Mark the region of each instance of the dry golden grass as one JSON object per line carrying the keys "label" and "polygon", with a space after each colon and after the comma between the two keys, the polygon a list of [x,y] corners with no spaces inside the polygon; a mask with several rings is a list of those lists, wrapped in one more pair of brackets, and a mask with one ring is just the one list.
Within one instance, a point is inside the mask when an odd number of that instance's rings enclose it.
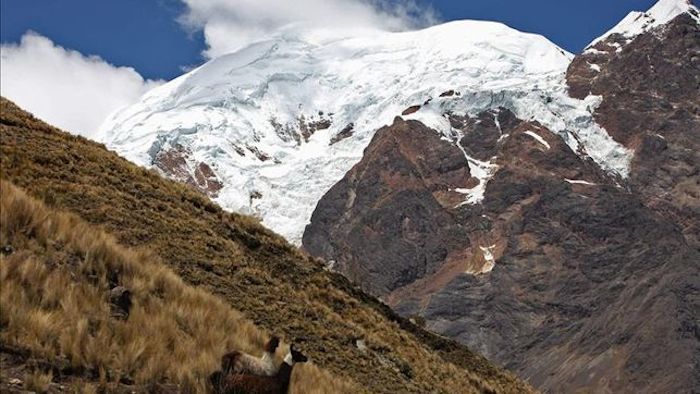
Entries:
{"label": "dry golden grass", "polygon": [[38,371],[34,371],[36,372],[28,373],[25,377],[24,383],[24,387],[27,391],[40,393],[44,393],[48,391],[51,382],[53,378],[52,372],[45,373]]}
{"label": "dry golden grass", "polygon": [[[110,236],[72,215],[50,210],[8,182],[0,181],[0,245],[12,245],[15,253],[0,257],[0,327],[0,339],[3,343],[28,349],[36,356],[53,361],[66,358],[73,368],[97,371],[109,381],[133,381],[137,386],[146,387],[154,383],[173,382],[186,392],[201,392],[205,390],[207,376],[217,368],[221,356],[226,350],[235,349],[258,354],[267,336],[239,313],[211,294],[184,284],[180,278],[161,264],[155,256],[121,247]],[[357,392],[350,385],[310,365],[295,372],[295,392],[311,392],[306,388],[317,387],[318,393]],[[115,285],[124,286],[132,291],[134,304],[127,320],[119,320],[111,316],[107,292]],[[51,380],[51,374],[32,373],[26,381],[27,389],[44,392]]]}
{"label": "dry golden grass", "polygon": [[[3,177],[49,205],[73,213],[86,222],[99,225],[136,253],[146,249],[189,285],[216,295],[223,303],[240,312],[257,326],[286,340],[298,342],[307,355],[335,378],[359,382],[366,391],[383,393],[470,392],[527,392],[532,390],[529,386],[458,343],[428,332],[398,316],[375,298],[364,293],[341,275],[325,271],[323,264],[305,256],[279,236],[264,228],[254,218],[225,212],[201,194],[186,186],[164,179],[154,172],[135,166],[98,144],[62,132],[36,119],[4,99],[0,99],[0,169]],[[304,392],[330,387],[310,379],[304,379]],[[355,339],[364,339],[368,348],[362,351],[355,346]]]}

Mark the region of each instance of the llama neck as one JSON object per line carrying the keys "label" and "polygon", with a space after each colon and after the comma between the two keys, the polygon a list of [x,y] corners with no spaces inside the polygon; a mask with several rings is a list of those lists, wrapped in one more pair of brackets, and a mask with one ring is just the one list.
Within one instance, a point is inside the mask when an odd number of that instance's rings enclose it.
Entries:
{"label": "llama neck", "polygon": [[284,361],[279,368],[277,375],[278,380],[283,383],[285,387],[288,387],[290,381],[293,368],[293,362],[291,354],[289,354],[285,357]]}

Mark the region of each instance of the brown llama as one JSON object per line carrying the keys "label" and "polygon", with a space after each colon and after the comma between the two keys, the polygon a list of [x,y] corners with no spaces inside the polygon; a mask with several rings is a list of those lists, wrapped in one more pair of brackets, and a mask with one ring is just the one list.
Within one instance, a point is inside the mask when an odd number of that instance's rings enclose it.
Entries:
{"label": "brown llama", "polygon": [[301,363],[305,362],[309,359],[290,345],[290,351],[274,376],[262,376],[246,374],[225,374],[221,371],[217,371],[212,374],[209,379],[215,394],[287,394],[288,392],[293,368],[296,363]]}
{"label": "brown llama", "polygon": [[274,355],[279,343],[279,338],[274,336],[265,344],[264,352],[261,357],[257,357],[238,351],[233,351],[226,354],[221,358],[221,370],[224,375],[233,374],[247,374],[265,376],[270,376],[275,375],[277,371],[277,367],[274,362]]}

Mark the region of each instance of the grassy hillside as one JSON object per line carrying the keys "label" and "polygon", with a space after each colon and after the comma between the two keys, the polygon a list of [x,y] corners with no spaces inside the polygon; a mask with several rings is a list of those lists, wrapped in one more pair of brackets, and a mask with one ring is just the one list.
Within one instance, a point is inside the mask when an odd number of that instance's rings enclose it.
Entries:
{"label": "grassy hillside", "polygon": [[[16,355],[23,350],[43,361],[43,365],[27,366],[13,371],[11,363],[1,373],[25,381],[25,389],[41,391],[53,388],[59,383],[85,391],[101,388],[110,391],[150,391],[170,387],[189,392],[204,392],[207,375],[218,368],[219,361],[226,349],[240,349],[250,353],[258,353],[267,339],[265,334],[231,307],[206,291],[185,284],[155,256],[145,252],[135,252],[119,245],[107,234],[73,215],[49,209],[8,182],[0,180],[0,242],[5,248],[0,258],[0,327],[0,342]],[[295,370],[295,387],[298,392],[356,392],[358,388],[309,364]],[[107,293],[116,285],[124,286],[132,292],[133,305],[127,319],[121,319],[111,311]],[[50,385],[54,370],[69,377],[68,382],[58,376],[54,385]],[[323,390],[313,390],[313,382],[319,382]]]}
{"label": "grassy hillside", "polygon": [[[462,346],[424,331],[393,314],[387,307],[356,289],[342,276],[325,271],[322,264],[304,256],[280,237],[261,226],[253,218],[224,212],[204,196],[186,186],[163,179],[155,173],[135,166],[108,151],[101,145],[59,131],[34,118],[3,98],[0,102],[0,150],[2,177],[20,187],[52,208],[69,211],[92,225],[98,225],[136,255],[144,253],[170,267],[186,284],[216,295],[235,314],[234,309],[263,330],[299,344],[318,366],[340,380],[357,383],[370,392],[524,392],[531,388]],[[214,368],[203,364],[192,381]],[[245,342],[232,338],[226,347]],[[264,335],[256,333],[258,339],[251,342],[257,344]],[[364,341],[366,347],[356,345],[358,339]]]}

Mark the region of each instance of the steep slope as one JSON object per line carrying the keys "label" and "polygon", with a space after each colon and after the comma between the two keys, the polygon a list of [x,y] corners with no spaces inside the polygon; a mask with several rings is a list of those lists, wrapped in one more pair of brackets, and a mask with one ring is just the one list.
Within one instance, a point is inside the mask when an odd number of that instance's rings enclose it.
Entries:
{"label": "steep slope", "polygon": [[466,188],[476,180],[472,178],[462,152],[450,142],[441,139],[438,134],[415,121],[408,123],[397,118],[393,126],[379,129],[365,152],[363,160],[326,194],[317,207],[304,235],[303,243],[306,250],[331,262],[333,269],[341,272],[373,293],[379,295],[408,284],[440,267],[443,262],[454,257],[445,255],[446,245],[463,244],[468,237],[468,229],[460,225],[460,219],[452,216],[449,209],[459,204],[464,196],[454,191],[455,188]]}
{"label": "steep slope", "polygon": [[549,121],[523,116],[508,105],[474,113],[468,89],[449,92],[377,131],[360,161],[319,202],[303,235],[303,247],[384,299],[400,313],[426,322],[427,328],[459,340],[512,369],[545,392],[692,392],[700,390],[700,340],[698,333],[700,274],[698,239],[700,182],[698,155],[700,91],[698,13],[686,0],[662,1],[648,12],[635,14],[573,60],[566,75],[573,97],[596,103],[580,121],[591,115],[630,156],[631,164],[624,177],[615,176],[567,140],[569,135],[551,127]]}
{"label": "steep slope", "polygon": [[225,209],[258,215],[263,223],[298,245],[318,199],[362,157],[362,152],[378,128],[390,124],[394,116],[420,108],[423,114],[436,109],[441,93],[465,92],[459,111],[475,114],[490,108],[507,107],[524,119],[535,117],[559,134],[576,150],[584,150],[607,170],[626,175],[629,153],[592,122],[589,110],[597,101],[568,98],[564,75],[572,56],[540,36],[522,33],[495,22],[457,21],[419,31],[401,33],[369,32],[357,37],[328,38],[292,31],[214,60],[145,95],[140,102],[117,113],[103,125],[103,141],[112,149],[141,166],[156,168],[165,175],[195,185],[213,197]]}
{"label": "steep slope", "polygon": [[70,211],[91,224],[98,225],[115,236],[119,243],[139,251],[146,248],[190,285],[212,292],[264,330],[282,336],[286,341],[299,343],[317,365],[336,376],[360,383],[369,392],[531,392],[527,385],[456,343],[422,330],[396,315],[375,299],[358,290],[340,275],[326,271],[321,263],[302,255],[280,237],[262,227],[251,218],[224,212],[202,195],[186,186],[166,180],[150,171],[137,167],[97,144],[59,131],[26,114],[3,98],[0,102],[0,151],[2,176],[53,207]]}
{"label": "steep slope", "polygon": [[[265,334],[239,313],[213,295],[185,284],[153,255],[124,248],[98,227],[87,224],[73,215],[50,209],[6,181],[0,181],[0,243],[2,250],[0,257],[0,365],[0,390],[4,392],[21,392],[21,388],[38,392],[148,392],[206,392],[209,373],[219,368],[221,356],[229,349],[238,349],[254,354],[259,353],[267,339]],[[325,391],[354,393],[361,390],[308,364],[295,369],[293,392]]]}
{"label": "steep slope", "polygon": [[[304,235],[304,247],[384,299],[402,315],[424,319],[427,329],[455,338],[508,367],[544,391],[559,392],[583,391],[645,392],[685,391],[697,388],[699,340],[695,335],[700,304],[695,296],[700,282],[700,254],[688,246],[678,226],[643,206],[640,199],[619,186],[592,163],[582,160],[556,135],[536,123],[522,121],[503,110],[496,119],[511,119],[496,126],[493,113],[482,114],[478,123],[471,118],[462,130],[467,135],[493,136],[490,146],[469,145],[475,155],[489,155],[496,149],[498,169],[486,187],[483,205],[455,204],[460,198],[449,169],[434,175],[424,170],[438,162],[423,161],[442,143],[438,133],[415,121],[396,120],[393,125],[378,131],[364,158],[322,198]],[[403,147],[417,140],[426,147],[417,156]],[[433,145],[426,144],[421,134],[434,133]]]}
{"label": "steep slope", "polygon": [[697,172],[700,167],[700,12],[686,0],[663,0],[648,12],[637,16],[635,28],[623,24],[593,44],[572,62],[567,73],[571,94],[579,97],[591,94],[601,96],[603,100],[594,113],[597,122],[604,126],[614,139],[635,152],[631,167],[630,186],[643,195],[645,205],[681,224],[685,235],[691,245],[700,250],[700,177]]}

